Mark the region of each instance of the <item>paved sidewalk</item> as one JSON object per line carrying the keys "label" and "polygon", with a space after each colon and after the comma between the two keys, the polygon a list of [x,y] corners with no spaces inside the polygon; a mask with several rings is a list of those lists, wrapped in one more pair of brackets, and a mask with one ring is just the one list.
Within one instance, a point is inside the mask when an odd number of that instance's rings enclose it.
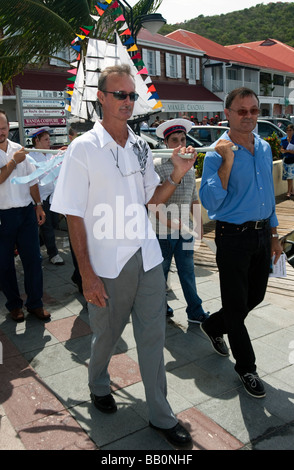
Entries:
{"label": "paved sidewalk", "polygon": [[[149,428],[144,392],[137,361],[137,357],[131,322],[126,327],[111,363],[110,372],[119,412],[112,415],[104,415],[94,408],[90,400],[87,382],[87,367],[89,359],[91,335],[85,301],[71,281],[72,265],[66,232],[59,231],[58,244],[66,265],[57,267],[50,265],[43,249],[44,297],[45,307],[52,313],[52,322],[45,324],[28,314],[24,323],[17,324],[10,319],[4,306],[4,296],[0,291],[0,337],[4,358],[0,370],[0,449],[55,450],[61,449],[102,450],[140,450],[166,451],[175,449],[159,433]],[[294,317],[293,300],[271,294],[266,296],[264,302],[249,315],[247,323],[257,357],[258,372],[265,382],[267,396],[263,399],[254,399],[245,392],[234,370],[232,358],[223,358],[214,353],[207,338],[201,332],[198,325],[188,325],[186,316],[185,304],[176,271],[173,265],[169,303],[175,310],[174,318],[167,322],[165,356],[168,385],[168,398],[179,419],[191,432],[193,439],[193,450],[205,449],[210,450],[265,449],[294,450]],[[214,312],[220,307],[218,273],[196,265],[197,285],[207,311]],[[23,280],[21,265],[17,260],[20,286]]]}

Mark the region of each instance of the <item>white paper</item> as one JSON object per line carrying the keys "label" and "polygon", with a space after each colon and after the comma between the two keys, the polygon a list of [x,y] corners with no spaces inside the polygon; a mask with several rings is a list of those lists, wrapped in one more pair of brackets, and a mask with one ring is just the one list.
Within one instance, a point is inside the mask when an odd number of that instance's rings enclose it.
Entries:
{"label": "white paper", "polygon": [[286,257],[285,253],[282,253],[279,259],[275,265],[274,262],[274,257],[273,255],[271,267],[271,271],[269,275],[269,277],[274,277],[283,278],[287,277],[286,268]]}

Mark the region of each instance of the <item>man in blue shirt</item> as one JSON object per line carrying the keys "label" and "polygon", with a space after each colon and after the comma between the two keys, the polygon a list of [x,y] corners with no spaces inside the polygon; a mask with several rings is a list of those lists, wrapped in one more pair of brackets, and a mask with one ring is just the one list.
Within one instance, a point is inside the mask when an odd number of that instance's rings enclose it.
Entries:
{"label": "man in blue shirt", "polygon": [[[224,111],[231,127],[216,144],[215,151],[206,154],[201,185],[199,194],[203,205],[208,211],[209,218],[216,221],[216,240],[217,250],[216,259],[219,271],[222,302],[222,308],[207,319],[200,327],[209,338],[216,352],[224,356],[230,354],[222,334],[227,334],[233,356],[236,362],[235,368],[247,392],[254,397],[260,398],[265,396],[264,387],[256,371],[255,357],[250,338],[244,322],[247,314],[263,300],[266,290],[272,255],[276,264],[282,250],[276,229],[278,222],[275,211],[275,200],[272,173],[272,153],[268,143],[252,132],[255,127],[259,113],[259,99],[252,90],[243,87],[233,90],[227,97]],[[237,151],[232,150],[233,145],[239,146]]]}

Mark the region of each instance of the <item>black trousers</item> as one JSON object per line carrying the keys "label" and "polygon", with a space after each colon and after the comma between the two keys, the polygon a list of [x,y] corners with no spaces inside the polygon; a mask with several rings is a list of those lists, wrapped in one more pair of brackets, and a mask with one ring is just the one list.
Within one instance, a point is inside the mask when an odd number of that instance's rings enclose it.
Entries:
{"label": "black trousers", "polygon": [[271,261],[271,231],[268,223],[263,229],[241,228],[233,224],[227,224],[218,221],[216,225],[216,240],[217,250],[216,259],[219,271],[222,305],[221,310],[211,315],[205,322],[206,329],[212,336],[219,336],[227,333],[232,353],[236,362],[235,369],[238,373],[243,374],[249,372],[255,372],[256,368],[254,352],[248,332],[245,325],[245,319],[249,312],[263,300],[266,291]]}

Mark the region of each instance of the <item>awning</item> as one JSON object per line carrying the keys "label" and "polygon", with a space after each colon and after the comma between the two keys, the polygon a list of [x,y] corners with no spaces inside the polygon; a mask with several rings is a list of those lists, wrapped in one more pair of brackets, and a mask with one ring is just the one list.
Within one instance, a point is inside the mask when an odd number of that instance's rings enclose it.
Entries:
{"label": "awning", "polygon": [[192,85],[177,83],[159,82],[153,81],[153,82],[163,106],[165,112],[193,113],[200,112],[221,112],[224,108],[224,103],[220,98],[201,85]]}

